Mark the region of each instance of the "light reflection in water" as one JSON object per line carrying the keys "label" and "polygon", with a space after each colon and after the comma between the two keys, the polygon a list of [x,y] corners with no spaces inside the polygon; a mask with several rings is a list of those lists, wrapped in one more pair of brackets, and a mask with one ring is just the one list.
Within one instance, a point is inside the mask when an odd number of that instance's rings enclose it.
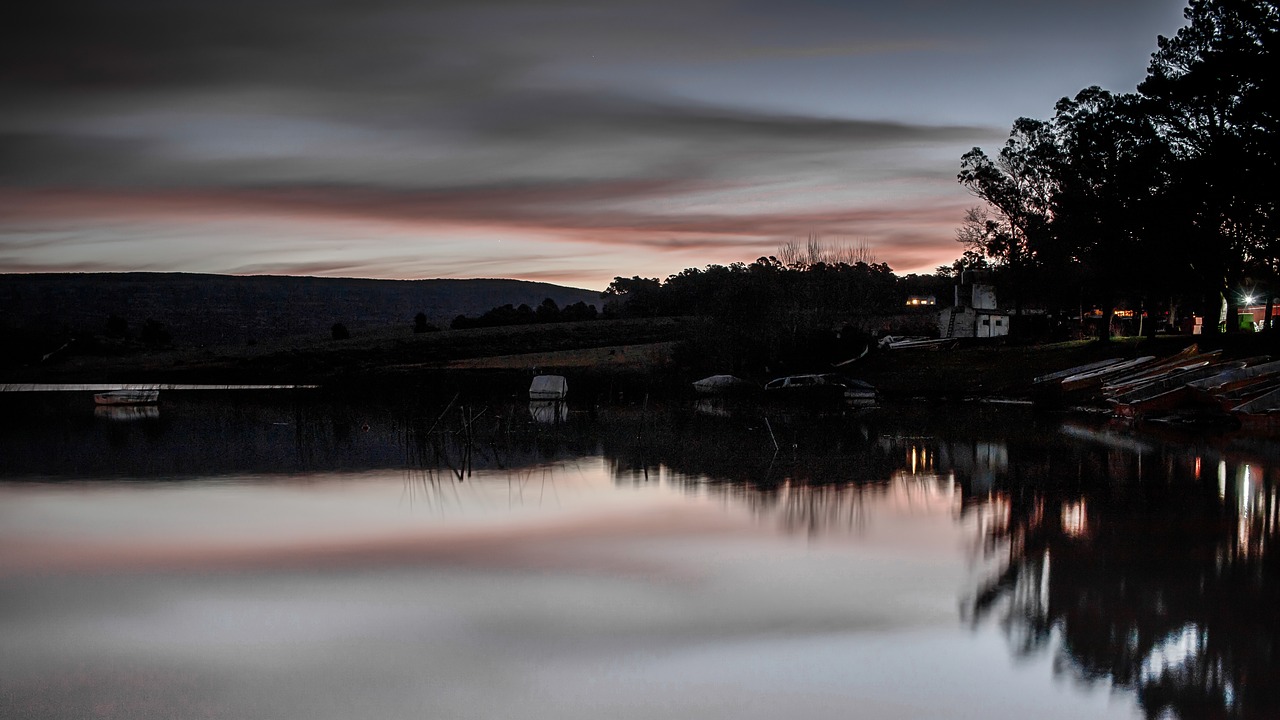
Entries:
{"label": "light reflection in water", "polygon": [[[37,455],[73,459],[77,478],[103,460],[124,462],[141,483],[4,487],[0,515],[0,567],[34,599],[33,575],[63,567],[71,578],[91,567],[114,587],[109,554],[149,552],[156,583],[204,568],[247,568],[274,579],[326,568],[338,578],[376,573],[356,606],[369,613],[381,593],[427,599],[459,627],[501,627],[448,642],[411,619],[403,626],[513,677],[566,677],[598,667],[588,646],[621,672],[673,683],[676,708],[700,708],[689,686],[634,654],[686,659],[699,646],[725,664],[748,646],[770,660],[754,668],[772,678],[814,672],[812,657],[781,659],[800,638],[817,638],[836,667],[866,667],[870,627],[904,647],[902,681],[859,696],[886,703],[921,692],[909,670],[947,650],[957,667],[935,667],[933,681],[951,693],[963,693],[964,667],[981,667],[995,682],[971,704],[995,715],[1200,717],[1199,712],[1265,717],[1280,706],[1275,638],[1276,561],[1268,550],[1277,528],[1276,450],[1271,443],[1223,438],[1171,441],[1105,425],[1069,423],[984,411],[953,417],[888,412],[847,423],[757,422],[722,415],[570,410],[545,424],[527,407],[434,409],[409,420],[372,409],[229,406],[191,413],[179,403],[140,423],[57,426],[41,451],[26,429],[10,427],[1,437],[15,473],[43,468]],[[396,663],[429,666],[465,689],[468,674],[442,671],[439,657],[399,647]],[[813,693],[847,702],[857,679],[843,674]],[[954,698],[926,693],[921,712],[901,710],[899,716],[944,715]],[[786,687],[764,683],[751,696],[781,714]],[[285,588],[283,605],[309,618],[306,599]],[[236,476],[223,472],[229,461],[261,464],[262,471]],[[1117,687],[1135,704],[1089,704]],[[1081,689],[1049,690],[1054,674],[1081,679]],[[1006,644],[996,656],[978,651],[993,636]],[[1000,706],[1021,692],[1033,693],[1030,705]],[[529,699],[506,695],[511,704],[486,707],[501,714]],[[216,584],[211,592],[260,592],[248,581],[239,591]],[[339,590],[324,584],[308,589],[322,599]],[[503,638],[529,639],[503,655]],[[809,707],[814,716],[838,716],[830,707]],[[407,589],[385,578],[407,572]]]}
{"label": "light reflection in water", "polygon": [[1064,533],[1073,537],[1080,537],[1087,532],[1087,502],[1082,498],[1079,502],[1071,503],[1064,506],[1062,510],[1062,525]]}
{"label": "light reflection in water", "polygon": [[[1280,669],[1275,643],[1257,639],[1277,637],[1276,621],[1267,607],[1278,591],[1276,560],[1267,553],[1275,533],[1274,482],[1268,470],[1277,466],[1275,445],[1255,438],[1197,440],[1193,444],[1163,443],[1156,435],[1130,443],[1116,441],[1117,429],[1090,430],[1076,426],[1068,433],[1075,438],[1097,441],[1075,448],[1077,473],[1072,478],[1059,459],[1048,477],[999,480],[1012,513],[1009,525],[981,524],[989,557],[1003,557],[1003,569],[982,585],[972,604],[974,621],[998,617],[1018,655],[1056,654],[1060,670],[1089,681],[1103,681],[1134,690],[1150,717],[1273,716],[1280,707],[1280,698],[1272,688]],[[1218,468],[1210,488],[1200,481],[1200,466],[1207,461]]]}

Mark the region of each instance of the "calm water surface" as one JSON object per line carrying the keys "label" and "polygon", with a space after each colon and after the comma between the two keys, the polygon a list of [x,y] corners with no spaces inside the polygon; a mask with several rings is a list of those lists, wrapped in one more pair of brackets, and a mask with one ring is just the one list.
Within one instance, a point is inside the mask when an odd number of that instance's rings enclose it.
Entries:
{"label": "calm water surface", "polygon": [[861,418],[721,417],[717,408],[574,408],[342,404],[303,395],[174,395],[155,411],[100,415],[77,394],[6,399],[0,432],[0,716],[44,718],[600,718],[1273,717],[1280,713],[1277,601],[1275,470],[1280,450],[1266,438],[1227,435],[1167,437],[1011,408],[972,406],[886,408]]}

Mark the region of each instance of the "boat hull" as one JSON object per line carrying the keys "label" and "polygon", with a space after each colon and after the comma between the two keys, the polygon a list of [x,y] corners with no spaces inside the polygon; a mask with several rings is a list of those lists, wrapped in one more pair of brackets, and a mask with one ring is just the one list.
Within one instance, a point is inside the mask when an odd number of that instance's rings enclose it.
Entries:
{"label": "boat hull", "polygon": [[95,404],[103,406],[117,406],[150,405],[158,402],[158,391],[113,391],[94,394]]}
{"label": "boat hull", "polygon": [[539,375],[534,378],[529,389],[529,398],[534,401],[561,400],[567,396],[567,381],[563,376],[553,375]]}

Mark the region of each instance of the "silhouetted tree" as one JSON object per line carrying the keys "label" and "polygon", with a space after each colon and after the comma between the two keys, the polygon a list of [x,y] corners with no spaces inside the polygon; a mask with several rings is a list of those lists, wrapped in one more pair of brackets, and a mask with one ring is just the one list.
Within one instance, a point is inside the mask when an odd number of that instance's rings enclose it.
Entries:
{"label": "silhouetted tree", "polygon": [[1250,262],[1258,265],[1274,279],[1280,257],[1276,226],[1277,142],[1277,93],[1275,80],[1280,74],[1276,53],[1280,32],[1280,7],[1272,0],[1192,0],[1183,14],[1189,22],[1171,38],[1161,37],[1139,91],[1148,102],[1145,107],[1168,140],[1179,163],[1170,179],[1180,222],[1169,237],[1172,251],[1188,254],[1199,291],[1206,332],[1216,332],[1219,309],[1225,298],[1228,308],[1228,328],[1235,328],[1236,290]]}
{"label": "silhouetted tree", "polygon": [[537,323],[553,323],[561,320],[561,310],[552,298],[545,298],[535,311],[534,310]]}
{"label": "silhouetted tree", "polygon": [[606,300],[606,314],[636,317],[651,317],[661,313],[660,296],[661,284],[658,279],[635,276],[631,278],[619,277],[614,278],[603,294]]}
{"label": "silhouetted tree", "polygon": [[1021,298],[1037,269],[1046,264],[1061,265],[1061,257],[1052,246],[1050,228],[1051,208],[1057,170],[1063,159],[1049,123],[1024,117],[1015,121],[1007,141],[995,159],[989,158],[982,149],[975,147],[963,156],[958,180],[996,212],[996,217],[982,217],[980,233],[972,238],[998,267],[1004,268],[1014,294],[1015,311],[1020,311]]}
{"label": "silhouetted tree", "polygon": [[439,328],[427,322],[427,316],[422,312],[418,312],[414,319],[413,331],[418,334],[438,331]]}
{"label": "silhouetted tree", "polygon": [[594,305],[587,305],[584,301],[580,301],[567,306],[561,310],[560,315],[561,319],[565,321],[572,321],[595,320],[598,316],[598,311]]}
{"label": "silhouetted tree", "polygon": [[334,340],[342,340],[349,339],[350,333],[344,324],[340,323],[334,323],[331,328],[331,338]]}
{"label": "silhouetted tree", "polygon": [[1184,14],[1189,23],[1172,38],[1160,37],[1138,95],[1115,96],[1093,87],[1059,103],[1052,124],[1022,117],[1015,122],[1009,139],[994,161],[977,147],[962,157],[958,179],[988,206],[969,212],[956,237],[967,245],[962,265],[980,256],[991,259],[1018,301],[1030,278],[1038,289],[1090,292],[1105,311],[1126,296],[1150,306],[1154,295],[1189,296],[1205,319],[1205,332],[1216,332],[1220,309],[1226,304],[1229,328],[1233,329],[1243,284],[1263,288],[1270,299],[1280,284],[1280,236],[1276,223],[1278,157],[1275,77],[1279,76],[1280,6],[1273,0],[1191,0]]}
{"label": "silhouetted tree", "polygon": [[1169,157],[1167,147],[1142,111],[1136,95],[1115,96],[1099,87],[1089,87],[1070,99],[1064,98],[1057,103],[1053,129],[1064,160],[1054,168],[1051,231],[1059,253],[1079,265],[1102,311],[1100,339],[1109,341],[1112,317],[1118,302],[1129,293],[1144,297],[1172,273],[1169,264],[1160,259],[1170,257],[1156,239],[1155,224]]}

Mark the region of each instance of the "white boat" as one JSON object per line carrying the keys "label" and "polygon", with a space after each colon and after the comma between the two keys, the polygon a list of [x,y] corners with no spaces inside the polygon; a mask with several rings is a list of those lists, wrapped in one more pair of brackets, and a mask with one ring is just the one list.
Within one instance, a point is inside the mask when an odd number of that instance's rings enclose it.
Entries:
{"label": "white boat", "polygon": [[158,402],[159,390],[116,390],[94,394],[94,400],[96,405],[150,405]]}
{"label": "white boat", "polygon": [[565,377],[557,375],[539,375],[534,377],[529,390],[529,396],[531,400],[563,400],[567,394],[567,381]]}
{"label": "white boat", "polygon": [[758,387],[747,381],[732,375],[722,374],[707,377],[692,383],[696,393],[704,395],[714,395],[727,394],[744,391]]}
{"label": "white boat", "polygon": [[871,407],[876,404],[877,396],[874,387],[865,382],[829,373],[786,376],[774,379],[765,385],[766,395],[774,397],[781,397],[810,400],[841,399],[850,406],[859,407]]}

